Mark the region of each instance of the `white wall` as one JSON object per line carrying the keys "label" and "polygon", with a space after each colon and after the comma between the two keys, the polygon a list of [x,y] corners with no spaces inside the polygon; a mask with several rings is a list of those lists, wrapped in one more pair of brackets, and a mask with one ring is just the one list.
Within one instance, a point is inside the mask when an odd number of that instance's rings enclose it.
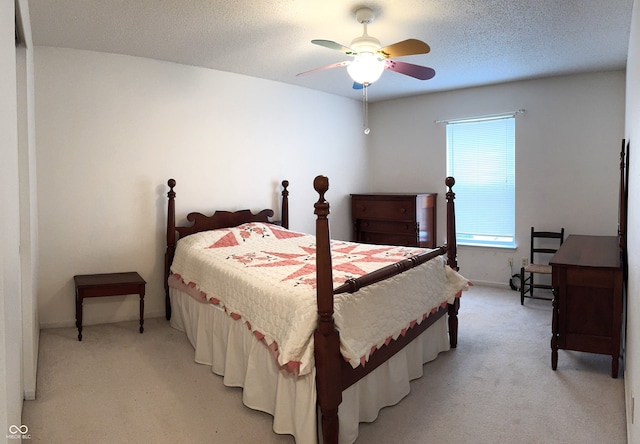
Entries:
{"label": "white wall", "polygon": [[[38,47],[35,54],[40,263],[39,316],[42,327],[75,325],[73,275],[136,270],[148,281],[144,307],[148,317],[164,315],[163,264],[165,241],[167,179],[176,178],[176,211],[184,218],[188,210],[209,213],[214,209],[277,208],[281,179],[290,180],[291,229],[314,231],[313,203],[318,199],[311,182],[318,173],[330,178],[328,198],[332,205],[331,225],[333,238],[349,238],[351,230],[347,195],[365,182],[365,136],[361,133],[360,102],[293,86],[223,72],[139,58],[59,48]],[[84,324],[138,318],[136,297],[118,297],[85,300]]]}
{"label": "white wall", "polygon": [[640,1],[636,0],[634,4],[627,67],[626,120],[625,136],[630,144],[629,176],[628,251],[628,263],[629,269],[627,293],[627,320],[625,368],[625,388],[627,408],[627,420],[628,440],[629,444],[635,444],[640,443],[640,418],[637,412],[640,406],[634,406],[634,400],[640,393],[640,305],[639,301],[640,293],[640,231],[638,227],[640,223],[640,164],[638,155],[640,144],[640,73]]}
{"label": "white wall", "polygon": [[530,227],[553,230],[564,226],[566,234],[615,235],[617,231],[620,140],[624,137],[624,110],[625,76],[623,70],[526,81],[440,93],[376,103],[371,107],[370,122],[372,133],[370,172],[370,189],[374,191],[406,191],[439,192],[438,238],[445,239],[445,221],[446,129],[444,124],[435,124],[436,120],[482,115],[526,109],[526,113],[516,116],[516,240],[518,247],[515,251],[475,247],[461,247],[457,250],[462,273],[476,283],[507,285],[511,272],[508,266],[508,258],[513,257],[519,273],[519,259],[529,255]]}
{"label": "white wall", "polygon": [[[458,255],[465,274],[475,282],[506,285],[511,274],[507,258],[519,259],[528,255],[529,226],[549,229],[564,226],[568,234],[615,234],[617,225],[617,186],[618,154],[624,126],[624,72],[610,72],[543,79],[427,95],[372,104],[370,118],[372,132],[368,138],[362,135],[359,103],[318,92],[227,73],[131,57],[55,48],[36,48],[36,89],[41,260],[38,312],[43,326],[74,325],[73,274],[137,270],[149,281],[147,311],[152,316],[161,313],[161,277],[167,178],[177,179],[177,211],[276,207],[277,184],[284,178],[291,180],[292,229],[313,230],[312,205],[315,197],[310,184],[315,174],[326,174],[331,178],[332,236],[338,238],[350,238],[348,193],[367,191],[435,191],[439,192],[438,238],[444,238],[445,127],[434,120],[524,109],[528,112],[517,117],[517,243],[522,246],[517,251],[461,247]],[[135,318],[134,298],[110,298],[86,303],[86,323]]]}

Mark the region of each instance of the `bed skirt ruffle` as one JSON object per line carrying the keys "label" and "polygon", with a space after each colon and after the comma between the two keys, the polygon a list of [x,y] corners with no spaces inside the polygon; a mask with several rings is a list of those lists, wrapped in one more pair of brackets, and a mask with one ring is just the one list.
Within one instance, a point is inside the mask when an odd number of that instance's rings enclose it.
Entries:
{"label": "bed skirt ruffle", "polygon": [[[318,443],[315,379],[315,370],[303,376],[296,376],[279,370],[270,351],[265,344],[253,335],[243,322],[235,321],[223,311],[212,304],[201,302],[178,290],[170,288],[172,311],[171,326],[185,333],[195,350],[195,362],[211,367],[212,372],[223,377],[223,383],[227,386],[243,388],[243,402],[247,407],[268,413],[273,416],[273,431],[279,434],[290,434],[294,436],[297,444],[314,444]],[[339,409],[340,444],[351,444],[357,439],[359,422],[374,422],[381,408],[396,404],[410,392],[410,381],[423,376],[423,364],[436,358],[440,352],[449,350],[449,341],[445,315],[404,349],[363,379],[343,392],[343,400]]]}

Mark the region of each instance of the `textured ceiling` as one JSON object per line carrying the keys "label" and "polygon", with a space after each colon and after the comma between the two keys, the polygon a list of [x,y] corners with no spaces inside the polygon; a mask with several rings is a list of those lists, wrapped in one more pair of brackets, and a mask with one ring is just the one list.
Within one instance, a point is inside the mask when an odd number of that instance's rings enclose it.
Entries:
{"label": "textured ceiling", "polygon": [[297,85],[357,99],[362,93],[351,89],[352,84],[344,67],[296,77],[297,73],[349,59],[342,53],[311,44],[312,39],[332,40],[347,46],[362,33],[362,26],[355,20],[354,13],[358,6],[366,5],[376,12],[375,20],[367,30],[385,46],[409,38],[421,39],[431,46],[430,54],[402,57],[397,60],[435,68],[437,76],[424,82],[388,70],[369,90],[369,100],[374,101],[444,90],[556,75],[625,68],[633,0],[382,0],[367,2],[334,0],[29,0],[33,44],[91,50],[144,57],[238,73]]}

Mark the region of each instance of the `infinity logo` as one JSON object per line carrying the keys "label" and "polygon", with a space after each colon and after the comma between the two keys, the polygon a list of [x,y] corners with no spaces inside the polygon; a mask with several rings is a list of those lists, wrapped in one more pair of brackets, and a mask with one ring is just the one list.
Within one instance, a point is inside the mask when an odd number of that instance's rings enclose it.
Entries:
{"label": "infinity logo", "polygon": [[20,434],[24,435],[28,433],[29,428],[25,425],[18,426],[16,425],[11,425],[9,428],[9,433],[12,434]]}

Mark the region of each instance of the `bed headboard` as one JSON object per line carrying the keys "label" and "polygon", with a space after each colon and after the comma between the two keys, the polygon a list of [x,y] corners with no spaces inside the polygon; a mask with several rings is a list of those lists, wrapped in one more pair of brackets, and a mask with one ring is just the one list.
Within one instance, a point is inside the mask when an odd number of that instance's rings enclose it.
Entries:
{"label": "bed headboard", "polygon": [[[169,179],[167,183],[170,189],[167,194],[168,202],[164,283],[166,295],[166,319],[169,320],[171,316],[171,311],[169,299],[169,289],[167,280],[170,273],[170,267],[174,257],[177,239],[176,233],[180,238],[195,233],[210,230],[237,226],[249,222],[270,222],[269,218],[274,217],[274,211],[270,209],[265,209],[255,214],[248,209],[231,212],[227,211],[215,211],[210,217],[198,212],[188,213],[187,220],[193,224],[184,226],[176,226],[175,213],[175,200],[176,194],[174,190],[177,182],[173,179]],[[286,179],[281,182],[283,188],[282,195],[281,225],[285,228],[289,228],[288,193],[287,187],[289,183]]]}

